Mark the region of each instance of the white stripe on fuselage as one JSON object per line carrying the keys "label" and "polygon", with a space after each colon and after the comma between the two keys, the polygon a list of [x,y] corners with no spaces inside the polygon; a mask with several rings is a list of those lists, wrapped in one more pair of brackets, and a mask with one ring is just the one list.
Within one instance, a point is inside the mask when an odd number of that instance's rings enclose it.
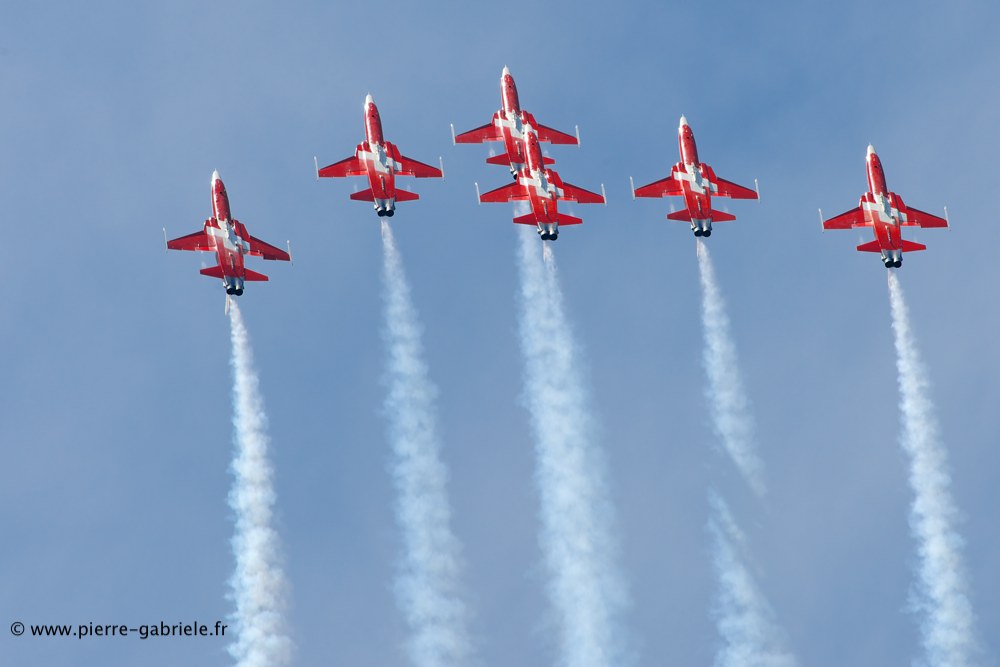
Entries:
{"label": "white stripe on fuselage", "polygon": [[702,173],[700,167],[693,164],[684,164],[684,171],[677,170],[673,173],[675,180],[682,181],[688,181],[691,185],[691,190],[698,194],[716,194],[718,191],[718,185],[705,178]]}
{"label": "white stripe on fuselage", "polygon": [[388,174],[391,170],[394,174],[401,167],[394,159],[390,157],[382,144],[376,144],[373,150],[369,151],[360,150],[359,154],[359,158],[374,165],[376,171]]}
{"label": "white stripe on fuselage", "polygon": [[534,188],[536,194],[540,197],[547,197],[554,193],[558,197],[564,196],[564,191],[546,179],[544,172],[529,172],[529,175],[519,177],[519,184],[528,188]]}
{"label": "white stripe on fuselage", "polygon": [[877,212],[879,221],[888,224],[898,224],[906,222],[907,218],[905,214],[901,212],[890,204],[889,198],[882,194],[874,194],[875,202],[863,201],[861,206],[864,211]]}
{"label": "white stripe on fuselage", "polygon": [[510,129],[512,138],[519,140],[523,139],[526,130],[531,131],[530,127],[523,124],[519,113],[512,111],[510,116],[505,110],[501,110],[497,120],[502,132],[502,128],[506,127]]}
{"label": "white stripe on fuselage", "polygon": [[223,247],[227,250],[233,252],[241,251],[243,253],[247,253],[250,249],[250,244],[237,235],[234,226],[227,221],[218,221],[219,225],[224,225],[225,229],[214,227],[209,227],[208,234],[216,238],[216,243],[221,242]]}

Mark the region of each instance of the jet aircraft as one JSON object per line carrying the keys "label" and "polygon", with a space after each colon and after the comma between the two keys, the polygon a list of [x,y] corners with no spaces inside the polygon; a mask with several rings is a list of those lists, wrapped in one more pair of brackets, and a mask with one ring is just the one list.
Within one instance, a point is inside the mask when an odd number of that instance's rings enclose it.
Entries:
{"label": "jet aircraft", "polygon": [[823,221],[823,229],[850,229],[854,227],[872,227],[876,240],[856,246],[859,252],[879,252],[886,268],[897,268],[901,266],[903,252],[926,250],[926,245],[902,239],[901,227],[914,226],[929,228],[948,227],[947,219],[927,213],[906,205],[899,195],[888,190],[882,164],[873,146],[869,145],[867,149],[866,162],[869,191],[862,195],[859,206],[837,216]]}
{"label": "jet aircraft", "polygon": [[531,212],[514,218],[514,222],[520,224],[536,224],[542,240],[557,240],[560,225],[582,224],[582,219],[558,212],[557,205],[558,200],[575,201],[581,203],[606,203],[605,197],[562,181],[558,173],[545,167],[540,149],[539,140],[534,131],[527,131],[524,139],[526,163],[518,173],[518,181],[482,194],[479,198],[481,202],[529,201]]}
{"label": "jet aircraft", "polygon": [[366,98],[364,106],[366,138],[357,148],[355,155],[320,169],[317,162],[317,177],[336,177],[367,176],[370,188],[350,194],[350,199],[373,202],[377,216],[393,216],[396,202],[419,200],[419,195],[411,191],[395,188],[395,176],[414,176],[418,178],[443,177],[442,170],[401,155],[397,147],[384,139],[380,115],[370,93]]}
{"label": "jet aircraft", "polygon": [[[515,82],[506,65],[501,72],[501,109],[495,113],[490,123],[455,136],[452,126],[453,139],[454,143],[481,143],[499,141],[504,143],[505,153],[487,158],[486,163],[508,166],[515,181],[518,179],[518,172],[524,168],[527,160],[524,142],[527,126],[535,131],[538,141],[560,144],[579,144],[579,136],[570,135],[539,124],[530,113],[521,109]],[[554,164],[554,160],[546,157],[542,159],[546,165]]]}
{"label": "jet aircraft", "polygon": [[683,115],[679,123],[678,138],[681,161],[674,165],[668,177],[636,189],[633,182],[633,197],[644,197],[657,198],[669,196],[684,196],[685,209],[668,214],[667,219],[689,222],[696,237],[711,236],[713,222],[734,221],[736,216],[712,208],[711,197],[716,196],[738,199],[759,199],[759,192],[717,177],[713,169],[708,165],[700,162],[693,132]]}
{"label": "jet aircraft", "polygon": [[214,171],[211,180],[213,213],[211,218],[205,221],[203,230],[168,241],[167,249],[216,252],[218,260],[218,266],[201,269],[200,274],[221,279],[229,297],[243,295],[245,281],[268,281],[267,276],[244,267],[244,255],[256,255],[268,260],[291,261],[289,253],[266,243],[250,235],[244,225],[231,217],[229,199],[223,182],[219,176],[218,171]]}

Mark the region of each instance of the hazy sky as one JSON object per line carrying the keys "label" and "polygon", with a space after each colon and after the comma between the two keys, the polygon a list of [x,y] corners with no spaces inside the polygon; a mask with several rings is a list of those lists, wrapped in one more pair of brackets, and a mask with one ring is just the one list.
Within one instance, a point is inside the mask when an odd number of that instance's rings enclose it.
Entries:
{"label": "hazy sky", "polygon": [[[1000,7],[991,2],[865,2],[693,3],[641,2],[614,9],[593,2],[500,3],[19,3],[0,4],[0,219],[6,230],[0,249],[0,370],[0,662],[4,665],[229,665],[225,640],[45,639],[11,636],[9,623],[211,623],[230,614],[232,514],[226,503],[233,440],[229,332],[220,282],[197,275],[211,256],[163,252],[161,227],[173,237],[196,231],[211,212],[209,181],[213,168],[225,179],[234,214],[256,235],[279,246],[291,238],[295,264],[250,261],[272,281],[250,284],[240,303],[253,346],[268,414],[297,665],[402,665],[407,629],[390,588],[400,552],[386,434],[380,228],[370,205],[347,199],[363,181],[314,180],[312,156],[326,164],[351,155],[363,135],[362,102],[373,94],[388,138],[406,155],[431,164],[443,155],[447,180],[410,181],[422,199],[400,204],[392,223],[423,328],[458,539],[463,543],[477,667],[544,667],[558,659],[538,539],[538,499],[517,332],[517,235],[508,206],[475,204],[475,180],[485,190],[509,182],[507,170],[485,164],[487,146],[451,146],[449,122],[460,132],[486,123],[499,106],[499,71],[509,65],[525,108],[548,126],[582,133],[582,147],[548,147],[564,180],[608,194],[609,206],[569,206],[586,223],[564,230],[553,248],[610,479],[631,606],[626,622],[638,667],[711,664],[720,643],[710,613],[715,587],[710,552],[708,488],[725,498],[747,538],[749,565],[802,666],[902,665],[921,657],[917,616],[908,608],[916,556],[909,528],[908,460],[899,445],[899,398],[885,272],[877,255],[854,252],[871,232],[821,232],[816,208],[832,216],[856,205],[865,187],[865,147],[876,145],[891,188],[912,205],[936,214],[947,204],[954,229],[908,232],[929,250],[907,255],[900,274],[948,454],[985,666],[1000,657],[1000,539],[995,518],[1000,480],[1000,383],[996,187]],[[681,113],[690,120],[702,159],[724,179],[761,186],[762,202],[725,202],[738,221],[716,225],[710,245],[752,407],[769,493],[758,501],[719,447],[706,408],[695,240],[684,223],[665,221],[669,201],[631,201],[628,186],[663,178],[677,157],[676,128]]]}

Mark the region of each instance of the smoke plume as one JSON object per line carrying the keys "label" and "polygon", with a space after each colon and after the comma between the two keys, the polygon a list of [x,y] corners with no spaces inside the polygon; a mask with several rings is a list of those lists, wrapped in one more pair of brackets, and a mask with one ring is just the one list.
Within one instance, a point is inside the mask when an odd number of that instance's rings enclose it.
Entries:
{"label": "smoke plume", "polygon": [[578,349],[565,316],[555,259],[547,242],[540,251],[538,239],[532,233],[521,233],[519,255],[521,298],[520,342],[525,361],[525,396],[536,440],[536,477],[540,492],[541,546],[549,577],[547,591],[557,619],[561,664],[565,667],[620,667],[626,657],[619,620],[629,601],[617,563],[617,545],[612,528],[614,519],[605,478],[605,466],[601,452],[592,440],[595,426],[578,366]]}
{"label": "smoke plume", "polygon": [[969,599],[962,555],[962,540],[955,529],[958,513],[951,496],[946,451],[941,443],[934,407],[929,395],[929,382],[912,331],[902,290],[895,273],[889,273],[889,291],[896,351],[902,427],[901,443],[911,462],[909,480],[914,493],[910,519],[911,532],[918,544],[918,581],[914,597],[917,608],[923,616],[922,638],[929,666],[963,667],[972,663],[971,656],[975,651],[973,610]]}
{"label": "smoke plume", "polygon": [[236,642],[228,648],[240,667],[273,667],[290,664],[293,644],[286,630],[287,584],[280,557],[280,540],[272,525],[272,514],[276,498],[272,483],[272,468],[268,458],[267,419],[259,389],[259,382],[254,366],[249,337],[235,299],[229,311],[231,325],[235,443],[236,448],[231,466],[234,478],[228,501],[237,519],[232,544],[236,565],[230,584],[235,606]]}
{"label": "smoke plume", "polygon": [[749,400],[745,392],[739,369],[738,359],[723,298],[719,289],[707,246],[699,238],[696,242],[703,296],[702,315],[705,339],[704,355],[703,359],[708,379],[706,391],[714,427],[726,450],[747,482],[759,497],[766,492],[762,464],[757,454],[754,438],[754,426]]}
{"label": "smoke plume", "polygon": [[388,395],[385,404],[393,453],[392,473],[397,492],[396,513],[403,540],[403,552],[395,587],[398,601],[412,632],[408,645],[410,657],[417,667],[453,667],[468,664],[471,652],[467,629],[468,615],[459,590],[462,562],[460,545],[451,530],[451,510],[447,494],[447,470],[440,457],[440,446],[435,423],[435,388],[428,377],[417,314],[411,301],[409,288],[390,225],[382,220],[385,325],[384,336],[388,351],[387,370]]}

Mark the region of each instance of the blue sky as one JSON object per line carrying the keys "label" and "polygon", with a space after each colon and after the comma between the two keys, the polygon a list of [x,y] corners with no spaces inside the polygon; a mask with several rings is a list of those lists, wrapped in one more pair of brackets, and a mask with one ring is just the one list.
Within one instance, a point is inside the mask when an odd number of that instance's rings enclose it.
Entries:
{"label": "blue sky", "polygon": [[[564,232],[555,246],[566,300],[607,459],[632,606],[627,620],[639,665],[710,663],[719,644],[709,611],[714,590],[707,532],[709,487],[724,495],[748,537],[755,575],[803,666],[901,664],[920,656],[918,617],[906,610],[916,552],[907,525],[909,502],[884,268],[875,256],[855,252],[861,232],[821,233],[816,208],[832,215],[854,206],[866,186],[863,157],[869,141],[880,151],[890,188],[924,211],[949,210],[954,230],[911,233],[929,251],[908,256],[900,272],[949,455],[985,664],[996,664],[1000,621],[1000,541],[994,519],[1000,463],[1000,404],[994,180],[999,98],[992,87],[1000,57],[993,35],[1000,9],[988,2],[789,3],[635,3],[611,10],[604,3],[351,5],[177,2],[166,5],[6,3],[0,23],[0,187],[3,381],[0,385],[0,607],[3,624],[214,620],[229,615],[231,407],[228,328],[220,285],[196,273],[209,256],[163,252],[161,227],[174,237],[197,230],[210,212],[209,177],[216,168],[225,180],[235,215],[265,241],[294,244],[295,265],[255,263],[273,282],[250,285],[241,305],[253,343],[268,414],[298,664],[398,664],[407,632],[390,590],[398,551],[385,429],[378,218],[345,181],[314,181],[312,155],[327,163],[349,156],[363,136],[361,104],[369,91],[379,105],[386,137],[411,157],[431,163],[443,155],[447,179],[414,181],[421,201],[401,204],[392,222],[421,318],[430,376],[439,388],[439,419],[480,664],[542,666],[556,659],[537,538],[537,499],[517,337],[516,233],[506,206],[476,206],[473,181],[488,189],[508,182],[505,169],[484,165],[485,147],[450,145],[449,122],[460,131],[480,125],[499,107],[499,70],[511,67],[524,108],[555,129],[581,128],[583,146],[549,148],[563,179],[589,189],[607,187],[608,207],[572,207],[586,222]],[[630,200],[628,185],[660,179],[677,159],[676,125],[683,112],[696,132],[700,156],[724,179],[761,185],[763,201],[730,203],[737,222],[718,226],[710,242],[751,400],[770,493],[757,502],[715,443],[703,395],[699,288],[693,238],[684,224],[665,221],[667,202]],[[216,664],[229,661],[222,641],[34,640],[2,632],[3,664]]]}

